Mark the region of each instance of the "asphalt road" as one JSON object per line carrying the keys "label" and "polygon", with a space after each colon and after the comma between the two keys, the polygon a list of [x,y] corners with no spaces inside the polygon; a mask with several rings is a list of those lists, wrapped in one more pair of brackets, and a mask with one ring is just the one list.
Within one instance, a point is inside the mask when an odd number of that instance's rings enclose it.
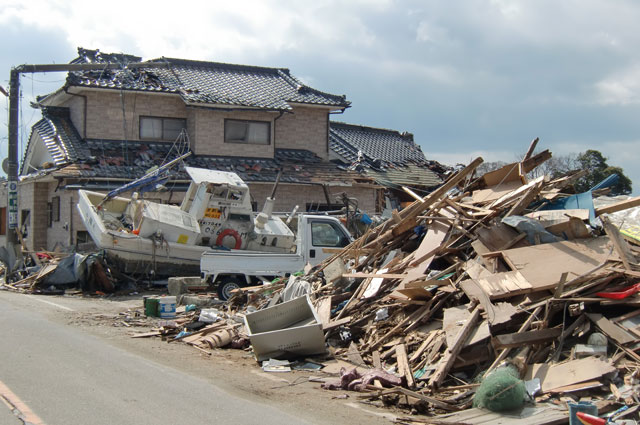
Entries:
{"label": "asphalt road", "polygon": [[47,298],[13,294],[0,291],[0,401],[0,425],[18,425],[22,423],[49,425],[104,425],[125,424],[148,425],[199,424],[307,424],[305,420],[280,411],[270,406],[235,397],[207,381],[123,350],[78,329],[52,320],[48,310],[63,308],[48,303]]}

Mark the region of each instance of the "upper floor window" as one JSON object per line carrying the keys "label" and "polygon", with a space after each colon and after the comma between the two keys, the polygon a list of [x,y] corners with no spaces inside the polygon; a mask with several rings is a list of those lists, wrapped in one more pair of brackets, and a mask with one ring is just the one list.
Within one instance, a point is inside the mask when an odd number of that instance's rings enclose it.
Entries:
{"label": "upper floor window", "polygon": [[184,119],[153,117],[140,117],[140,139],[149,139],[171,141],[175,141],[178,137],[181,131],[186,128],[186,120]]}
{"label": "upper floor window", "polygon": [[270,144],[270,122],[238,120],[230,119],[225,119],[225,143],[236,143],[253,144],[266,145]]}

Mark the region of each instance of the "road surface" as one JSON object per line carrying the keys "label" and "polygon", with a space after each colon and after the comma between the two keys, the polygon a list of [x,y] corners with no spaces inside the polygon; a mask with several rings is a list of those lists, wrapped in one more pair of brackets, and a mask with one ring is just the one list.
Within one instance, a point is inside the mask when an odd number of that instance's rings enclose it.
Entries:
{"label": "road surface", "polygon": [[211,424],[303,424],[312,423],[268,405],[237,397],[209,381],[122,349],[100,338],[51,318],[49,310],[69,308],[60,299],[17,294],[0,291],[0,396],[7,408],[0,404],[0,424],[95,425],[134,424],[138,425]]}

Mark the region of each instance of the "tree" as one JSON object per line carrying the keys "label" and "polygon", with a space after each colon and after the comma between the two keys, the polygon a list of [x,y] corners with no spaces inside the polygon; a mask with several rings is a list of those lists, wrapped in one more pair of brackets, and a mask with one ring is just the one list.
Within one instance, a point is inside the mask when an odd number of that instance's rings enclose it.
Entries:
{"label": "tree", "polygon": [[584,192],[590,189],[610,175],[615,174],[619,176],[618,182],[611,187],[611,195],[631,194],[632,188],[632,182],[624,173],[622,167],[611,166],[607,163],[607,159],[598,150],[589,150],[580,154],[575,158],[579,169],[587,170],[588,174],[576,182],[574,186],[577,193]]}

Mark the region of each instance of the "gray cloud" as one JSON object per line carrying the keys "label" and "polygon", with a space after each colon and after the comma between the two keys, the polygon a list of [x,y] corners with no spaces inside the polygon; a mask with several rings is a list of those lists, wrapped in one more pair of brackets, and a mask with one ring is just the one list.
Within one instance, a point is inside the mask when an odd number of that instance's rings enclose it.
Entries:
{"label": "gray cloud", "polygon": [[[338,120],[413,132],[425,152],[452,158],[484,151],[487,160],[509,160],[504,152],[523,153],[531,139],[540,135],[542,148],[553,147],[559,152],[587,148],[602,149],[611,162],[628,158],[620,150],[639,149],[640,61],[634,51],[640,40],[637,24],[640,19],[640,5],[633,1],[575,0],[556,1],[468,0],[463,2],[407,0],[366,2],[329,0],[308,2],[266,0],[213,6],[203,1],[168,16],[159,12],[164,4],[161,0],[156,9],[134,7],[130,15],[104,13],[98,18],[82,7],[70,7],[63,12],[47,1],[32,9],[0,15],[0,22],[6,43],[0,65],[5,82],[11,65],[27,62],[66,62],[74,58],[77,45],[142,55],[146,58],[164,56],[285,67],[320,90],[347,95],[354,105]],[[640,172],[630,163],[622,165],[635,182],[635,193],[640,193]],[[57,14],[58,19],[45,19],[37,13]]]}

